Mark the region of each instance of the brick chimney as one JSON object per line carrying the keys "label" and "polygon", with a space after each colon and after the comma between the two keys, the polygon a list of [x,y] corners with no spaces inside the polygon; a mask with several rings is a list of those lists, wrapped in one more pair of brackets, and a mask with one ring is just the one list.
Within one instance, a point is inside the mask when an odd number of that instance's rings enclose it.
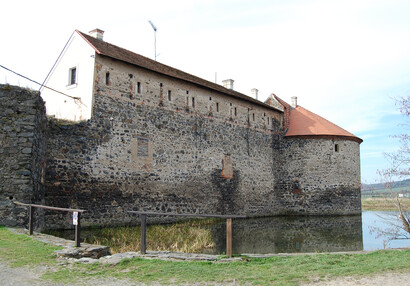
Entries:
{"label": "brick chimney", "polygon": [[225,88],[233,90],[233,86],[234,80],[230,79],[226,79],[228,80],[224,80],[222,81],[223,85]]}
{"label": "brick chimney", "polygon": [[251,91],[252,97],[256,99],[257,101],[258,99],[258,89],[254,88],[252,88]]}
{"label": "brick chimney", "polygon": [[95,29],[89,32],[90,36],[95,37],[97,39],[102,41],[103,39],[103,37],[104,31],[97,28],[98,29]]}
{"label": "brick chimney", "polygon": [[291,98],[291,107],[296,108],[297,106],[297,98],[298,97],[294,96],[292,97]]}

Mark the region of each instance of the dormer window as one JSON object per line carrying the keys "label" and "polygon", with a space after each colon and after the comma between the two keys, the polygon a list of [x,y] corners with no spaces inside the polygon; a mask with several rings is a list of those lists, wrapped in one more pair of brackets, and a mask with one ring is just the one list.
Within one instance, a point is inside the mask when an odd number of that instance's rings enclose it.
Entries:
{"label": "dormer window", "polygon": [[69,85],[73,85],[77,83],[77,68],[75,67],[71,68],[70,67],[69,74]]}

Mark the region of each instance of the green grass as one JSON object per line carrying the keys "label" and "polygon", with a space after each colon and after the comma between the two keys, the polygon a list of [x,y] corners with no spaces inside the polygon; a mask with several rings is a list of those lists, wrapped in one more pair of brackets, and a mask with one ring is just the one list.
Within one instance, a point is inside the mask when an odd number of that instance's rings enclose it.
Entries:
{"label": "green grass", "polygon": [[[362,198],[362,210],[369,210],[378,211],[376,210],[385,211],[396,211],[398,210],[394,202],[394,198]],[[406,210],[410,210],[410,198],[402,198],[400,199],[403,209]]]}
{"label": "green grass", "polygon": [[156,260],[128,259],[115,266],[90,265],[92,266],[75,265],[70,269],[64,269],[44,276],[56,282],[71,283],[75,278],[106,277],[125,278],[131,281],[140,283],[183,284],[189,284],[194,282],[209,283],[219,283],[223,284],[235,281],[242,284],[267,285],[297,285],[301,282],[305,282],[314,277],[331,277],[349,275],[364,275],[389,271],[401,271],[405,272],[409,270],[408,259],[410,259],[410,251],[379,251],[369,254],[359,254],[345,255],[325,254],[283,257],[275,257],[259,259],[248,259],[247,261],[215,264],[208,262],[173,262]]}
{"label": "green grass", "polygon": [[58,247],[35,240],[28,236],[24,235],[18,235],[11,232],[3,226],[0,226],[0,257],[3,260],[8,260],[11,265],[16,267],[37,264],[46,264],[55,263],[55,255],[52,254],[54,250],[62,249],[62,247]]}
{"label": "green grass", "polygon": [[371,190],[363,191],[361,192],[362,196],[366,196],[385,197],[389,198],[394,197],[401,193],[404,194],[405,194],[409,193],[410,189],[410,187],[406,186],[404,187],[388,188]]}
{"label": "green grass", "polygon": [[379,251],[366,254],[324,254],[263,258],[248,258],[244,261],[225,263],[195,262],[179,262],[139,259],[127,259],[116,265],[105,265],[99,264],[87,265],[78,263],[65,266],[57,265],[52,253],[56,248],[34,240],[24,235],[17,235],[4,228],[0,228],[0,259],[3,261],[7,260],[15,266],[46,264],[55,266],[43,275],[43,279],[48,279],[58,283],[77,283],[82,282],[86,284],[87,279],[94,278],[110,278],[127,279],[135,283],[158,284],[191,284],[195,282],[205,283],[219,283],[224,284],[234,281],[238,284],[267,285],[297,285],[301,282],[305,282],[317,277],[332,277],[348,275],[369,275],[377,273],[394,272],[409,272],[410,250],[402,251]]}

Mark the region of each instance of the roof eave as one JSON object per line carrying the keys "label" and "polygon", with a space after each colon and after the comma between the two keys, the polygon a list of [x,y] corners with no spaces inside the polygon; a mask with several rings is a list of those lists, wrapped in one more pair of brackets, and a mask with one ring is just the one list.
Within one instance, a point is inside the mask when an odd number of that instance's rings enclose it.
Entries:
{"label": "roof eave", "polygon": [[285,135],[285,138],[292,139],[337,139],[354,141],[360,144],[364,141],[361,138],[354,136],[341,135],[323,134],[302,134],[300,135]]}

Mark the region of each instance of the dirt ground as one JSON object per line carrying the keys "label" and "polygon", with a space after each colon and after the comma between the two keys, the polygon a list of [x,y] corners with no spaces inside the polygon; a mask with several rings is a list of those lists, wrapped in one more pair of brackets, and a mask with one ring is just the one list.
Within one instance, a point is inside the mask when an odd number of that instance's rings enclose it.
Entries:
{"label": "dirt ground", "polygon": [[[317,280],[305,285],[306,286],[338,286],[375,285],[387,286],[394,285],[399,285],[403,286],[410,285],[410,273],[387,273],[385,274],[378,274],[373,276],[351,277],[341,277],[329,280]],[[47,271],[47,267],[43,267],[35,269],[23,268],[12,268],[0,261],[0,270],[1,276],[0,285],[7,286],[14,286],[43,285],[48,286],[55,285],[59,285],[63,286],[65,284],[57,284],[50,282],[46,282],[40,278],[43,273]],[[77,284],[69,284],[72,285],[97,285],[101,286],[122,285],[145,285],[143,284],[136,284],[129,281],[113,279],[91,279],[93,280],[81,281]]]}
{"label": "dirt ground", "polygon": [[410,273],[387,273],[383,274],[379,274],[370,276],[352,277],[346,276],[348,277],[340,277],[329,280],[318,280],[308,284],[302,284],[305,286],[354,286],[358,285],[369,286],[386,286],[395,285],[406,286],[410,285]]}
{"label": "dirt ground", "polygon": [[[40,278],[42,274],[47,271],[47,267],[38,267],[33,269],[25,267],[19,268],[10,267],[6,264],[0,262],[0,286],[27,286],[31,285],[38,286],[69,286],[61,283],[56,283],[45,281]],[[71,285],[88,285],[92,286],[96,285],[103,286],[111,286],[118,285],[122,286],[129,285],[145,285],[143,284],[139,284],[131,283],[125,280],[111,279],[96,279],[92,278],[94,279],[82,280],[75,284],[68,284]]]}

